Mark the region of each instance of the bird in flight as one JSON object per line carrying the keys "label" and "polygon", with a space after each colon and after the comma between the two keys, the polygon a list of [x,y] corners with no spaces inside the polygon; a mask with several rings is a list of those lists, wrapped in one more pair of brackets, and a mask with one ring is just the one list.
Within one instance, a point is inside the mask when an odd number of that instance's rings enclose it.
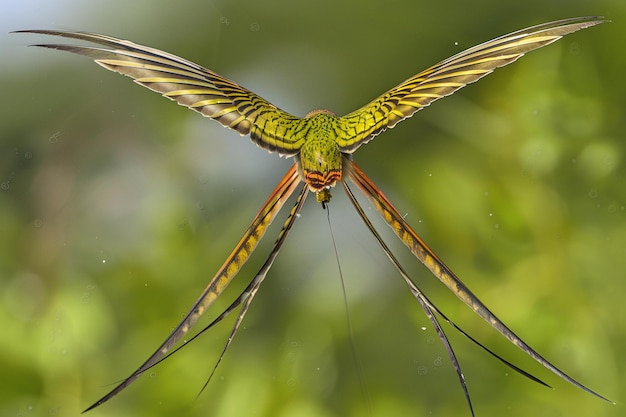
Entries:
{"label": "bird in flight", "polygon": [[313,192],[324,209],[330,202],[332,188],[340,183],[358,213],[386,255],[402,277],[434,327],[455,369],[472,415],[474,410],[460,364],[440,323],[441,319],[520,374],[544,385],[548,385],[494,353],[454,323],[432,303],[410,278],[376,230],[352,192],[347,180],[356,185],[408,249],[456,296],[513,344],[562,379],[603,400],[611,401],[572,378],[538,353],[507,326],[453,273],[408,224],[391,203],[353,160],[352,154],[361,146],[433,102],[515,61],[526,53],[550,44],[571,33],[606,22],[602,17],[578,17],[540,24],[499,37],[463,51],[411,77],[359,109],[341,117],[327,110],[312,111],[303,118],[289,114],[247,89],[195,63],[159,50],[101,34],[47,30],[31,30],[19,31],[74,39],[89,42],[97,46],[82,46],[63,44],[40,44],[36,46],[66,51],[87,56],[106,69],[131,77],[134,81],[251,139],[257,146],[285,157],[293,157],[295,161],[261,208],[239,242],[182,320],[149,358],[125,380],[84,411],[92,410],[121,392],[147,370],[175,351],[174,347],[222,293],[248,259],[287,200],[299,187],[300,191],[265,262],[243,291],[229,307],[193,338],[208,329],[239,307],[238,315],[213,371],[221,361],[259,288],[286,239],[309,193]]}

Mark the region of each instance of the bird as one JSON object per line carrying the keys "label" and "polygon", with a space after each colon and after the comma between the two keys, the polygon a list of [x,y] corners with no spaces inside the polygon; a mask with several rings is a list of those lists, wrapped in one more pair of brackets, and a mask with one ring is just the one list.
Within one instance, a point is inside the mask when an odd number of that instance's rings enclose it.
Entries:
{"label": "bird", "polygon": [[261,209],[233,251],[183,319],[156,350],[136,371],[84,411],[92,410],[117,395],[147,370],[163,359],[220,295],[252,253],[271,222],[300,183],[304,183],[297,201],[284,224],[272,251],[255,277],[232,305],[206,328],[210,327],[238,306],[242,307],[218,363],[229,345],[253,298],[282,245],[308,193],[312,192],[324,209],[329,204],[334,186],[342,184],[348,196],[387,256],[401,274],[437,331],[457,372],[472,414],[474,410],[459,363],[435,316],[437,315],[513,369],[538,382],[546,384],[495,354],[449,320],[412,282],[371,224],[346,183],[348,178],[361,190],[398,237],[425,266],[463,302],[511,342],[548,369],[568,382],[601,399],[611,401],[572,378],[535,351],[490,311],[412,229],[384,195],[354,162],[352,154],[378,135],[438,100],[488,75],[498,68],[511,64],[528,52],[548,45],[571,33],[606,22],[603,17],[589,16],[558,20],[522,29],[477,45],[454,55],[409,78],[353,112],[340,116],[326,109],[314,110],[302,117],[292,115],[240,85],[202,66],[167,52],[97,33],[48,30],[23,30],[19,32],[54,36],[89,42],[97,46],[84,46],[55,43],[38,44],[34,46],[70,52],[88,57],[104,68],[132,78],[134,82],[209,118],[251,140],[256,146],[284,157],[292,157],[295,161]]}

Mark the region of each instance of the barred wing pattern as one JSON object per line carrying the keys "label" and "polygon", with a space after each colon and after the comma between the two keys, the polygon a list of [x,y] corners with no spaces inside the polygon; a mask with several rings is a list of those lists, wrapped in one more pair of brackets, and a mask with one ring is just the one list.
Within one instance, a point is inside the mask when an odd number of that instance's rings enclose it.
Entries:
{"label": "barred wing pattern", "polygon": [[[58,36],[91,42],[104,47],[98,47],[52,44],[41,44],[37,46],[67,51],[87,56],[105,68],[133,78],[137,83],[161,94],[244,135],[250,135],[250,139],[260,147],[283,156],[296,156],[307,139],[311,126],[306,118],[299,118],[281,110],[261,97],[212,71],[192,62],[165,52],[128,41],[94,33],[41,30],[30,30],[26,32]],[[409,117],[422,108],[491,73],[494,69],[510,64],[528,52],[547,45],[570,33],[604,22],[600,17],[582,17],[551,22],[520,30],[468,49],[410,78],[363,107],[342,117],[334,119],[332,125],[333,136],[341,152],[351,153],[386,129]]]}
{"label": "barred wing pattern", "polygon": [[341,151],[347,153],[353,152],[387,128],[392,128],[399,122],[411,116],[417,111],[473,82],[491,73],[497,68],[510,64],[528,52],[545,46],[571,33],[606,21],[596,17],[581,17],[561,20],[543,24],[520,30],[497,38],[468,49],[443,61],[412,77],[387,92],[365,106],[341,118],[340,126],[344,130],[337,141]]}
{"label": "barred wing pattern", "polygon": [[81,32],[69,32],[46,30],[30,30],[26,32],[66,37],[94,43],[105,47],[99,47],[53,44],[35,45],[43,47],[71,52],[89,57],[105,68],[133,78],[137,83],[206,116],[243,135],[248,135],[255,144],[271,152],[277,152],[282,156],[292,156],[297,154],[304,141],[303,120],[281,110],[261,97],[214,72],[192,62],[162,51],[105,35]]}

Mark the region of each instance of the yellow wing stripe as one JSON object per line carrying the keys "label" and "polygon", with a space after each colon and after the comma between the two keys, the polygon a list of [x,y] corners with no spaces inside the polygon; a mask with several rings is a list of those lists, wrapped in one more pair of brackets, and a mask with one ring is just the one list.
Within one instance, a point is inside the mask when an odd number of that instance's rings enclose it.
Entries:
{"label": "yellow wing stripe", "polygon": [[472,83],[489,74],[497,68],[510,64],[528,52],[550,44],[567,34],[605,22],[601,17],[582,17],[547,23],[518,31],[470,48],[447,59],[410,78],[382,95],[365,106],[339,119],[337,123],[337,142],[342,152],[350,153],[386,129],[411,116],[417,111],[440,98],[451,94],[468,84]]}
{"label": "yellow wing stripe", "polygon": [[[249,135],[252,141],[266,150],[285,156],[294,156],[298,153],[312,131],[309,119],[298,118],[285,112],[243,87],[199,65],[163,51],[107,36],[92,33],[51,31],[30,31],[31,32],[52,35],[92,42],[99,47],[50,44],[38,45],[88,56],[105,68],[133,78],[139,84],[206,116],[243,135]],[[422,108],[489,74],[495,69],[509,64],[528,52],[552,43],[567,34],[604,22],[600,17],[582,17],[547,23],[511,33],[465,50],[408,79],[361,108],[340,118],[328,119],[328,128],[342,153],[351,153],[386,129],[409,117]]]}
{"label": "yellow wing stripe", "polygon": [[163,51],[107,36],[92,33],[51,31],[30,31],[30,32],[58,36],[91,42],[102,47],[47,44],[37,46],[62,50],[90,57],[102,67],[133,78],[138,84],[157,92],[178,103],[211,118],[243,135],[250,135],[251,140],[259,146],[271,152],[276,152],[284,156],[296,155],[303,144],[305,137],[301,132],[304,127],[301,119],[283,111],[252,92],[225,78],[199,65]]}

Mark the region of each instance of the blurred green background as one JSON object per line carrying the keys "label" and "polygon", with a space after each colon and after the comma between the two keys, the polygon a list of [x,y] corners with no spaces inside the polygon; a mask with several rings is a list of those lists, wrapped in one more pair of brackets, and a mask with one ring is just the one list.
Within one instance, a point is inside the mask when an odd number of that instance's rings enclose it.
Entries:
{"label": "blurred green background", "polygon": [[[422,236],[491,309],[540,352],[578,380],[621,404],[609,405],[559,380],[512,346],[453,297],[374,219],[415,280],[445,312],[487,345],[557,388],[552,391],[518,376],[453,331],[447,330],[461,362],[478,416],[624,416],[626,328],[625,293],[626,248],[625,81],[626,4],[620,0],[436,1],[196,1],[90,1],[4,0],[0,6],[0,81],[4,97],[0,114],[0,416],[76,416],[140,364],[156,348],[204,288],[291,162],[258,149],[247,140],[80,57],[25,46],[55,39],[7,32],[32,28],[93,31],[131,40],[188,58],[246,86],[287,111],[302,116],[314,108],[328,108],[341,115],[353,110],[415,73],[467,47],[526,26],[567,17],[598,14],[614,21],[572,35],[435,104],[360,149],[355,158]],[[324,211],[311,199],[256,298],[241,329],[208,388],[196,399],[227,337],[232,317],[145,376],[90,416],[469,416],[466,403],[448,358],[421,309],[355,215],[339,188],[330,208],[363,377],[355,370],[335,257]],[[230,303],[262,263],[278,230],[275,225],[242,273],[201,323],[206,323]]]}

